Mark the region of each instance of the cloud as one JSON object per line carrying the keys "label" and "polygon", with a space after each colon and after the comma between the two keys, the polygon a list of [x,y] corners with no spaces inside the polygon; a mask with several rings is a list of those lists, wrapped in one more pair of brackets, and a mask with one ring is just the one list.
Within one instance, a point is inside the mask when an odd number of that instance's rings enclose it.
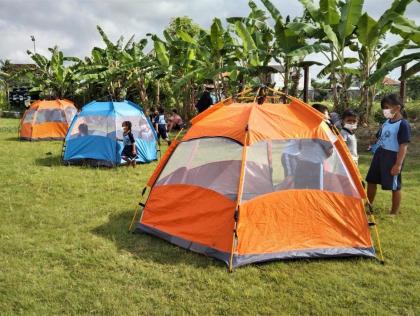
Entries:
{"label": "cloud", "polygon": [[[48,47],[58,45],[66,55],[82,57],[88,55],[93,46],[102,45],[100,37],[96,29],[96,25],[100,25],[113,41],[122,35],[127,39],[136,33],[136,38],[144,37],[146,33],[155,33],[160,34],[169,23],[172,17],[181,16],[188,16],[203,27],[209,27],[213,18],[218,17],[222,19],[232,16],[245,16],[249,12],[248,1],[244,0],[121,0],[40,0],[36,1],[22,0],[0,0],[0,59],[9,59],[17,63],[31,62],[26,54],[26,50],[33,49],[30,35],[35,35],[37,51],[43,53],[48,53]],[[296,16],[302,14],[302,5],[296,0],[292,1],[276,0],[271,1],[279,8],[283,16]],[[393,0],[365,0],[365,8],[374,18],[378,18]],[[407,10],[407,16],[418,24],[420,20],[420,4],[414,0]]]}

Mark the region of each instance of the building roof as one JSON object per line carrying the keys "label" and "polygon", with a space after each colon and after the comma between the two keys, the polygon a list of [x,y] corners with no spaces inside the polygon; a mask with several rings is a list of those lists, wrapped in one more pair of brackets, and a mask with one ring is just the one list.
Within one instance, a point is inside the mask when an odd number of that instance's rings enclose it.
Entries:
{"label": "building roof", "polygon": [[393,78],[385,77],[382,82],[384,86],[385,85],[392,86],[396,86],[400,85],[400,81],[392,79]]}

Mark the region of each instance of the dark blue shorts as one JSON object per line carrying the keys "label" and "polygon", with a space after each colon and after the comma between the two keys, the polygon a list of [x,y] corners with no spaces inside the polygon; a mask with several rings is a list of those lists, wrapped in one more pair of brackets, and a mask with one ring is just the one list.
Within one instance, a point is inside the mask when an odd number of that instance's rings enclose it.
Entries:
{"label": "dark blue shorts", "polygon": [[164,140],[168,139],[167,131],[166,126],[165,124],[158,124],[158,137],[164,139]]}
{"label": "dark blue shorts", "polygon": [[386,150],[380,147],[376,151],[373,157],[366,179],[367,183],[380,184],[383,190],[391,190],[396,191],[401,189],[402,183],[401,173],[396,176],[391,176],[391,170],[395,163],[397,159],[397,152]]}
{"label": "dark blue shorts", "polygon": [[132,159],[136,157],[136,155],[133,155],[132,152],[132,145],[128,145],[130,146],[125,146],[123,149],[122,154],[121,152],[121,157],[126,157]]}

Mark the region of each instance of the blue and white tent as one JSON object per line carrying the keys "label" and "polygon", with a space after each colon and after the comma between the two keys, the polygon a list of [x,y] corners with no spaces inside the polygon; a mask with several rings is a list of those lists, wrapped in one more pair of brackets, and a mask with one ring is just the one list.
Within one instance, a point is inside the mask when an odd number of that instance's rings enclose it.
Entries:
{"label": "blue and white tent", "polygon": [[146,163],[157,159],[157,135],[150,121],[140,106],[130,101],[114,102],[101,102],[93,101],[83,107],[81,112],[75,116],[70,126],[65,139],[63,158],[64,162],[68,164],[87,163],[94,165],[105,166],[114,166],[125,163],[121,158],[121,153],[123,149],[123,143],[119,140],[123,139],[122,121],[130,121],[132,124],[132,132],[136,142],[137,152],[137,162]]}

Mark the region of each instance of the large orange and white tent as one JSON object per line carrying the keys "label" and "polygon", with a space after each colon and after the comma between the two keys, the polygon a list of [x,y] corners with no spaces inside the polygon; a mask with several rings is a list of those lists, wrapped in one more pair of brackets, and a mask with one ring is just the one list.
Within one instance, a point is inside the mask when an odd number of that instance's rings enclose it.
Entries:
{"label": "large orange and white tent", "polygon": [[19,133],[22,140],[61,140],[65,138],[69,126],[74,116],[78,112],[72,101],[64,99],[62,100],[58,99],[56,100],[39,100],[34,102],[25,112],[21,120]]}
{"label": "large orange and white tent", "polygon": [[230,100],[215,105],[192,120],[192,126],[180,142],[174,140],[147,183],[151,189],[135,231],[152,234],[179,246],[222,260],[231,268],[251,263],[281,259],[359,256],[374,257],[375,253],[365,210],[366,195],[359,172],[352,159],[341,136],[327,125],[320,114],[302,101],[292,98],[290,104],[262,103],[236,103]]}

